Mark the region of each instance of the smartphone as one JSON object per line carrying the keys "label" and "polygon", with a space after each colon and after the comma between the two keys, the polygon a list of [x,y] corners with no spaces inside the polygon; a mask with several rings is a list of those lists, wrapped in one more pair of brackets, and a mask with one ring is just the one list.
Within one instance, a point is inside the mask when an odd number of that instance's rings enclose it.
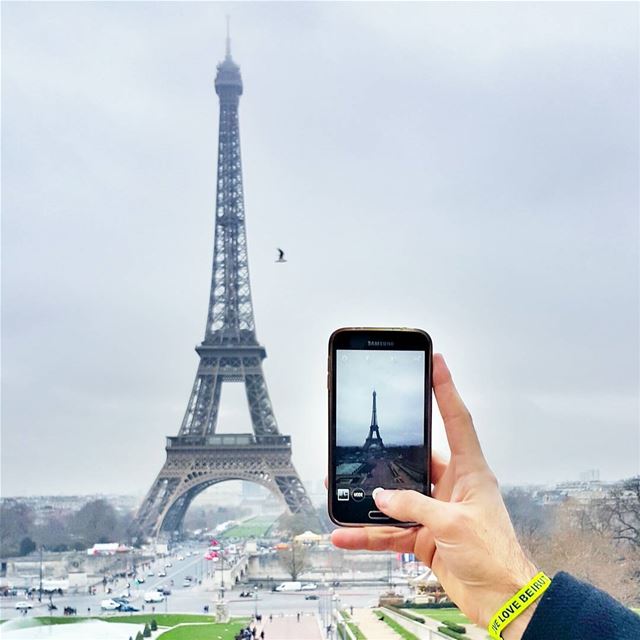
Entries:
{"label": "smartphone", "polygon": [[328,374],[329,430],[328,508],[331,521],[342,526],[392,525],[399,526],[416,526],[411,522],[400,522],[378,511],[371,494],[375,488],[394,489],[411,489],[430,495],[432,341],[427,333],[419,329],[368,328],[342,328],[335,331],[329,340]]}

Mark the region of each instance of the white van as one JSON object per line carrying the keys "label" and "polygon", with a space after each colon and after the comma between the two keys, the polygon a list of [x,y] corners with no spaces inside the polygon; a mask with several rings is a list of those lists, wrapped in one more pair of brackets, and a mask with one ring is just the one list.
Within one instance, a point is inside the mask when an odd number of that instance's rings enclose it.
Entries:
{"label": "white van", "polygon": [[144,593],[144,601],[147,603],[158,603],[163,602],[165,598],[162,592],[156,591],[152,591]]}
{"label": "white van", "polygon": [[275,587],[274,591],[278,592],[299,591],[302,587],[302,583],[298,581],[292,581],[288,582],[284,582],[279,585]]}

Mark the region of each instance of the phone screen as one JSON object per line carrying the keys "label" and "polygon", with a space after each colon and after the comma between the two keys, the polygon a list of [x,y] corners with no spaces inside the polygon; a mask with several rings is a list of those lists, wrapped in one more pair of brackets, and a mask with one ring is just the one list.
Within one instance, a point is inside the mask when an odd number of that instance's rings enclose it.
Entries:
{"label": "phone screen", "polygon": [[391,521],[375,510],[371,493],[375,488],[415,490],[427,494],[430,487],[427,467],[428,453],[430,384],[427,378],[430,371],[430,352],[422,348],[411,349],[408,343],[403,349],[361,349],[337,348],[334,353],[335,399],[333,415],[335,423],[332,463],[333,467],[334,512],[342,523],[382,523]]}

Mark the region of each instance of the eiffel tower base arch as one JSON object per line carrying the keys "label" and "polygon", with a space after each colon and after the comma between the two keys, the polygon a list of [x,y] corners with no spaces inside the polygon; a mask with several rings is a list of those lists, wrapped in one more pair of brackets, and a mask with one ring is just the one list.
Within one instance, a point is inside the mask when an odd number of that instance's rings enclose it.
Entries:
{"label": "eiffel tower base arch", "polygon": [[177,437],[168,438],[166,461],[146,497],[136,522],[136,534],[144,538],[155,538],[181,531],[185,515],[191,502],[203,491],[212,485],[229,480],[240,480],[257,483],[266,488],[283,501],[291,514],[303,513],[314,520],[318,518],[292,463],[290,437],[281,435],[256,437],[250,434],[226,434],[208,437],[206,443],[184,442],[185,438]]}

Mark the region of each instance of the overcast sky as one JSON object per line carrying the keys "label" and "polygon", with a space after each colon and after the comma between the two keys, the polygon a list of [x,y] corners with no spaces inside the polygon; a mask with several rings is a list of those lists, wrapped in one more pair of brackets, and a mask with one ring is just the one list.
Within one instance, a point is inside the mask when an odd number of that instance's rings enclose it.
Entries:
{"label": "overcast sky", "polygon": [[[550,482],[578,477],[579,472],[597,467],[606,480],[639,472],[638,11],[637,3],[251,4],[89,2],[85,3],[2,3],[2,494],[107,492],[145,494],[164,462],[164,436],[178,433],[199,359],[192,348],[203,338],[211,274],[218,107],[212,79],[224,52],[225,13],[232,15],[233,56],[241,66],[245,89],[240,112],[250,266],[258,338],[269,352],[264,368],[281,432],[292,435],[294,461],[303,479],[321,480],[326,466],[326,342],[337,326],[407,326],[425,328],[445,355],[473,416],[489,462],[505,483]],[[245,431],[250,424],[242,387],[227,385],[222,391],[221,431]],[[442,424],[434,411],[434,447],[446,450]],[[274,263],[278,245],[287,251],[287,264]]]}
{"label": "overcast sky", "polygon": [[338,350],[336,356],[337,371],[336,380],[336,440],[338,446],[362,446],[369,433],[372,414],[372,393],[376,392],[377,421],[381,438],[387,446],[396,445],[407,446],[424,444],[424,409],[425,361],[424,352],[375,350],[360,351],[352,350]]}

